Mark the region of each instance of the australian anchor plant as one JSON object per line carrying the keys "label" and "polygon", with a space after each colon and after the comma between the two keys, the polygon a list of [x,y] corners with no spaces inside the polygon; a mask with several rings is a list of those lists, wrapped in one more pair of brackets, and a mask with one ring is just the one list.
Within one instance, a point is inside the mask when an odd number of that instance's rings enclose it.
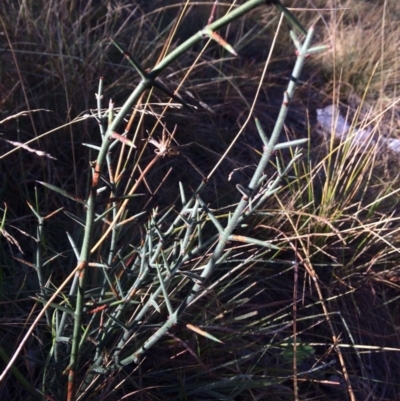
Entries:
{"label": "australian anchor plant", "polygon": [[[282,143],[278,142],[306,56],[322,49],[312,46],[313,26],[307,32],[294,17],[279,1],[270,1],[287,17],[292,27],[291,33],[297,57],[288,86],[284,93],[278,118],[271,134],[267,136],[262,127],[262,121],[255,119],[262,146],[258,163],[247,185],[237,184],[234,204],[220,210],[211,208],[201,197],[214,170],[208,176],[204,176],[198,188],[193,191],[180,182],[175,184],[182,206],[173,205],[166,209],[154,208],[147,217],[146,211],[129,215],[128,204],[135,202],[138,189],[152,168],[178,152],[173,145],[174,130],[159,118],[159,122],[163,127],[162,139],[149,134],[145,146],[155,146],[155,155],[144,167],[135,169],[137,176],[130,180],[122,196],[118,188],[119,182],[111,152],[123,148],[135,153],[137,144],[129,135],[140,116],[131,112],[133,106],[139,107],[144,93],[155,87],[186,107],[191,108],[181,97],[167,89],[157,77],[169,66],[196,43],[207,38],[215,41],[227,51],[236,55],[235,49],[218,34],[218,30],[257,7],[265,5],[265,0],[250,0],[208,25],[170,52],[150,71],[146,70],[115,41],[110,39],[124,55],[140,77],[140,81],[120,109],[116,110],[111,102],[107,110],[103,109],[103,79],[99,83],[96,111],[90,116],[98,122],[101,145],[87,144],[96,155],[90,169],[89,185],[85,199],[78,199],[62,189],[43,182],[44,186],[72,199],[81,205],[82,216],[69,215],[83,231],[83,241],[78,245],[70,235],[70,242],[76,257],[76,264],[69,275],[56,289],[46,290],[46,279],[40,275],[42,291],[36,298],[43,307],[1,376],[7,374],[39,321],[45,316],[52,340],[44,366],[42,384],[35,389],[26,383],[29,391],[35,399],[65,399],[69,400],[101,399],[115,390],[115,378],[129,367],[136,371],[147,351],[170,333],[173,326],[182,323],[183,314],[200,301],[224,276],[215,273],[231,262],[235,266],[226,276],[232,274],[238,266],[244,266],[255,257],[278,250],[282,245],[272,240],[253,237],[250,231],[240,235],[236,232],[262,211],[265,201],[279,190],[282,178],[287,176],[301,155],[299,147],[308,140],[303,139]],[[276,173],[272,176],[266,175],[266,168],[278,150],[291,147],[295,150],[290,161],[283,167],[276,161]],[[218,338],[191,320],[184,328],[218,342]],[[236,247],[242,244],[252,244],[253,253],[237,263]],[[120,129],[125,120],[129,120],[122,134]],[[108,199],[104,199],[105,188],[109,191]],[[296,31],[304,36],[303,42],[298,37]]]}

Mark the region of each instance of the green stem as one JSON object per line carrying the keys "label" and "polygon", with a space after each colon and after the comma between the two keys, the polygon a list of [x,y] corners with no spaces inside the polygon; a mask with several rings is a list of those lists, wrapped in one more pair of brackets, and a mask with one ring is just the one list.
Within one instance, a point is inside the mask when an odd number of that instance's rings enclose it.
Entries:
{"label": "green stem", "polygon": [[[90,256],[92,242],[93,227],[95,216],[95,207],[98,187],[100,178],[107,156],[111,141],[111,133],[116,132],[133,105],[137,102],[145,90],[154,86],[157,76],[174,61],[197,42],[203,39],[203,35],[200,31],[182,44],[168,55],[147,75],[143,75],[140,83],[125,102],[104,135],[101,147],[96,161],[87,203],[85,233],[79,260],[79,268],[77,272],[79,279],[72,342],[70,361],[68,368],[69,372],[68,379],[69,384],[68,393],[68,400],[74,399],[74,380],[82,334],[82,314],[85,294],[86,272]],[[247,203],[242,200],[228,226],[222,235],[214,255],[203,275],[209,276],[215,264],[220,258],[234,226]],[[265,4],[265,0],[250,0],[215,22],[206,27],[214,32],[258,6]],[[185,308],[179,308],[170,319],[171,325]],[[258,181],[259,177],[251,182],[250,188]],[[188,304],[191,299],[190,296],[184,304]],[[152,337],[148,342],[153,343]],[[163,333],[169,328],[165,328]]]}
{"label": "green stem", "polygon": [[254,195],[261,177],[270,159],[281,132],[288,112],[288,108],[295,89],[295,84],[299,77],[302,69],[307,52],[310,46],[314,31],[312,26],[308,32],[307,36],[302,47],[293,70],[293,76],[284,95],[284,99],[272,135],[264,149],[263,154],[248,187],[249,196],[243,195],[233,214],[229,220],[227,225],[220,237],[217,245],[201,276],[204,279],[201,284],[194,284],[189,295],[169,318],[135,353],[121,361],[119,365],[126,365],[133,361],[138,363],[142,355],[156,343],[159,339],[163,337],[168,330],[178,322],[178,319],[188,306],[195,298],[200,290],[204,288],[204,282],[221,262],[221,257],[223,260],[224,251],[232,233],[242,219],[243,213],[253,195]]}

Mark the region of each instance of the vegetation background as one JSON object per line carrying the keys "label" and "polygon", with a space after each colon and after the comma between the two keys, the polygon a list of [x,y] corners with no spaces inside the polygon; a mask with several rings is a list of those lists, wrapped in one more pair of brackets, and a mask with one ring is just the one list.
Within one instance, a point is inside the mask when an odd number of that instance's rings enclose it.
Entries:
{"label": "vegetation background", "polygon": [[[282,133],[282,141],[309,137],[303,156],[263,208],[239,233],[277,244],[280,251],[262,251],[253,244],[231,244],[234,257],[216,272],[199,302],[190,307],[179,322],[149,351],[141,362],[93,377],[88,367],[93,361],[90,351],[91,333],[80,350],[80,369],[77,376],[80,399],[113,400],[131,399],[234,400],[400,400],[399,267],[398,156],[380,144],[379,137],[398,138],[400,115],[398,101],[400,34],[400,3],[395,0],[287,0],[283,2],[306,28],[315,23],[314,43],[327,45],[330,50],[308,57]],[[99,123],[95,118],[100,77],[104,77],[103,116],[112,98],[115,113],[141,80],[111,38],[149,71],[170,51],[204,27],[212,14],[214,1],[99,1],[7,0],[0,2],[0,192],[2,221],[0,243],[0,354],[4,368],[43,305],[38,294],[45,298],[57,290],[77,264],[73,245],[82,243],[84,207],[75,200],[85,198],[96,146],[100,146]],[[246,185],[263,148],[253,119],[246,123],[260,83],[262,88],[251,116],[258,117],[268,135],[273,129],[296,57],[286,22],[280,24],[280,13],[270,4],[256,9],[217,32],[239,53],[236,57],[215,43],[199,42],[163,72],[159,79],[172,92],[176,91],[196,111],[192,113],[157,89],[139,99],[129,136],[138,148],[113,152],[111,163],[119,180],[115,196],[125,196],[128,188],[154,160],[154,146],[146,145],[150,134],[159,141],[163,134],[173,134],[179,151],[158,161],[137,189],[141,195],[129,203],[126,217],[147,213],[125,226],[117,247],[140,247],[155,207],[160,214],[183,203],[178,184],[181,180],[188,195],[220,163],[202,195],[204,202],[220,217],[238,200],[237,184]],[[53,333],[61,313],[76,302],[67,290],[34,330],[12,370],[0,384],[1,400],[65,399],[66,376],[61,375],[67,364],[72,317],[67,317],[63,340]],[[363,147],[351,140],[351,135],[338,142],[334,131],[321,135],[316,110],[331,104],[338,105],[354,129],[370,127],[374,141]],[[131,343],[140,344],[166,319],[165,303],[145,315],[142,332],[138,330]],[[100,277],[109,277],[115,286],[124,282],[123,272],[93,273],[87,303],[98,297]],[[275,174],[278,163],[287,164],[294,154],[286,148],[271,161],[268,174]],[[215,19],[243,2],[219,1]],[[144,283],[134,301],[140,306],[152,290],[151,282]],[[126,327],[108,337],[108,350],[115,348]],[[169,294],[174,302],[186,293],[181,282]],[[65,190],[71,197],[38,184],[38,180]],[[123,318],[128,322],[138,312],[134,303]],[[92,324],[99,331],[107,312]],[[60,349],[59,362],[54,362],[55,343]],[[101,264],[106,254],[100,250],[95,261]],[[194,267],[185,280],[197,280]],[[213,231],[205,226],[202,236],[213,236]],[[35,139],[26,150],[17,145]],[[272,55],[262,82],[262,76],[271,49]],[[102,356],[105,366],[111,357],[106,351]],[[224,160],[220,158],[232,143],[232,148]],[[107,202],[110,190],[99,197]]]}

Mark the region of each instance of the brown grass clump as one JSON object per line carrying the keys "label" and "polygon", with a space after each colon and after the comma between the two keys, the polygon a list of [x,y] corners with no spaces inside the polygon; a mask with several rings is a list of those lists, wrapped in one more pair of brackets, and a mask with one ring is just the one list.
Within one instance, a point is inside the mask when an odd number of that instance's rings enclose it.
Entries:
{"label": "brown grass clump", "polygon": [[[147,354],[141,363],[94,374],[89,370],[103,323],[118,305],[102,310],[86,322],[87,336],[80,350],[80,367],[75,378],[84,400],[160,399],[321,400],[393,400],[400,397],[400,364],[397,302],[400,278],[398,267],[398,156],[376,143],[362,148],[350,139],[336,140],[333,132],[322,138],[317,131],[316,109],[329,104],[338,104],[354,129],[370,126],[375,136],[398,138],[399,111],[397,101],[400,6],[396,0],[369,1],[347,0],[306,2],[295,0],[284,2],[306,27],[316,24],[316,43],[330,46],[328,51],[308,58],[281,140],[305,137],[310,139],[303,156],[264,207],[246,226],[238,227],[236,234],[271,241],[281,248],[277,252],[250,244],[231,243],[228,257],[178,323]],[[103,113],[113,100],[114,114],[140,81],[137,73],[110,40],[110,36],[149,72],[169,52],[206,25],[214,2],[117,1],[90,2],[6,1],[0,3],[1,28],[0,61],[0,120],[3,139],[24,144],[25,149],[4,140],[0,157],[2,185],[1,262],[1,300],[2,310],[0,356],[6,365],[43,304],[38,298],[52,295],[76,266],[77,252],[82,243],[84,207],[70,198],[84,199],[100,139],[96,118],[100,76],[104,78]],[[86,304],[93,310],[100,295],[117,298],[136,278],[129,273],[130,264],[139,263],[139,252],[155,217],[172,208],[163,225],[175,218],[183,199],[177,181],[181,181],[187,194],[213,171],[203,198],[221,222],[238,198],[235,185],[246,185],[263,148],[252,118],[247,123],[270,49],[274,50],[252,115],[259,118],[268,136],[272,131],[296,57],[285,24],[279,25],[279,15],[272,6],[253,11],[219,32],[240,55],[236,58],[214,43],[198,43],[159,76],[162,83],[189,104],[189,110],[157,88],[145,94],[127,117],[128,137],[137,147],[115,146],[109,156],[109,176],[114,178],[99,196],[99,207],[125,195],[138,181],[137,196],[126,208],[116,249],[125,269],[114,270],[103,247],[94,252]],[[57,300],[23,349],[13,371],[0,384],[0,399],[66,399],[66,378],[73,313],[61,315],[74,307],[77,298],[67,290]],[[153,290],[156,272],[148,278],[116,322],[115,335],[106,338],[101,356],[104,366],[111,365],[114,349]],[[145,314],[122,350],[123,357],[137,349],[166,320],[165,300],[160,296],[155,307]],[[182,272],[182,279],[167,291],[174,306],[188,293],[185,283],[195,279],[209,256],[208,251]],[[171,152],[146,172],[164,135],[173,145]],[[270,177],[294,155],[280,150],[266,171]],[[95,235],[99,239],[111,224],[111,208]],[[219,2],[215,18],[221,17],[236,3]],[[37,180],[65,190],[68,196],[37,184]],[[64,315],[66,335],[54,333]],[[205,228],[203,238],[211,238],[216,230]],[[176,243],[183,241],[176,226]],[[42,264],[42,278],[35,273]],[[233,147],[222,162],[226,148]],[[59,355],[53,354],[56,341]]]}

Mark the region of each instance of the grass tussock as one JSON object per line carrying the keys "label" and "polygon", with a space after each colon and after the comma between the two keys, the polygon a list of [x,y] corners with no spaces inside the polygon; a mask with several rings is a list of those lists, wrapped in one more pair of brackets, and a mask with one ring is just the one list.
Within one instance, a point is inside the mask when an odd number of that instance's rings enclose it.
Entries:
{"label": "grass tussock", "polygon": [[[214,10],[211,2],[101,2],[5,1],[0,4],[1,155],[0,288],[2,314],[0,352],[3,374],[12,356],[18,356],[0,382],[1,399],[104,400],[141,399],[250,400],[394,400],[400,396],[398,315],[399,273],[398,154],[383,144],[385,138],[398,138],[399,8],[398,1],[292,1],[284,3],[306,28],[315,25],[314,45],[325,45],[327,50],[307,57],[278,142],[308,138],[301,151],[295,147],[276,148],[252,193],[248,188],[266,146],[255,116],[270,139],[297,59],[287,26],[274,6],[260,6],[217,31],[240,56],[235,56],[219,43],[202,38],[159,72],[157,85],[141,93],[127,111],[121,107],[147,74],[158,74],[157,65],[209,22],[210,15],[216,21],[239,5],[221,2]],[[331,131],[322,133],[317,120],[317,109],[336,104],[351,126],[347,136],[338,138],[333,121]],[[219,246],[237,210],[242,211],[221,252]],[[370,134],[363,144],[354,140],[360,129]],[[122,115],[121,124],[114,133],[107,129]],[[100,176],[96,164],[107,146]]]}

